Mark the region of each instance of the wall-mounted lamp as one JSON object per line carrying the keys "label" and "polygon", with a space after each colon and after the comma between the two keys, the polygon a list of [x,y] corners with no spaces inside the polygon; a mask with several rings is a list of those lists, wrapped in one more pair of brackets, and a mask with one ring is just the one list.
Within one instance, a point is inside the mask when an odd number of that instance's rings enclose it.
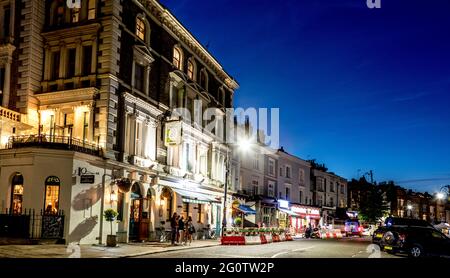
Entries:
{"label": "wall-mounted lamp", "polygon": [[116,194],[114,190],[112,190],[110,194],[110,199],[111,203],[116,202],[118,201],[117,192]]}

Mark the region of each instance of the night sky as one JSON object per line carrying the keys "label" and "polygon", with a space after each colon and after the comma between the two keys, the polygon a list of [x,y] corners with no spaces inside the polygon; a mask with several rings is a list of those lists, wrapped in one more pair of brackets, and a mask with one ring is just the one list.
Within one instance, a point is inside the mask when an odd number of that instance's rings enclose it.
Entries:
{"label": "night sky", "polygon": [[313,158],[325,163],[330,170],[349,179],[356,177],[359,169],[361,174],[373,169],[375,181],[393,180],[406,187],[431,193],[450,182],[450,0],[382,0],[382,9],[367,9],[366,0],[282,0],[278,1],[242,0],[161,0],[163,4],[200,40],[239,83],[241,87],[236,93],[235,107],[280,107],[280,140],[286,151],[307,159]]}

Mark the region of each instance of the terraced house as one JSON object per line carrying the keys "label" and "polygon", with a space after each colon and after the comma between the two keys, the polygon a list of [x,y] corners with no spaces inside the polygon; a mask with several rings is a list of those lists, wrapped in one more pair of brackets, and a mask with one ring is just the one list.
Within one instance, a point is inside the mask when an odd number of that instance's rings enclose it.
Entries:
{"label": "terraced house", "polygon": [[[0,41],[1,121],[0,179],[1,221],[11,223],[15,221],[12,216],[35,217],[40,221],[17,228],[23,237],[64,239],[68,242],[93,243],[105,241],[109,229],[101,214],[104,209],[113,208],[119,212],[119,222],[113,224],[120,241],[156,239],[170,227],[168,221],[173,212],[192,218],[199,232],[207,228],[219,231],[222,219],[224,189],[227,158],[231,150],[223,142],[223,124],[226,107],[232,107],[234,91],[238,88],[237,82],[224,70],[220,64],[168,10],[155,0],[81,0],[79,5],[67,5],[67,1],[55,0],[2,0],[0,4],[0,14],[3,21]],[[214,117],[203,118],[203,112],[213,107]],[[183,108],[191,114],[174,113],[174,108]],[[1,230],[2,236],[14,234],[9,230]],[[231,197],[226,205],[231,205]]]}

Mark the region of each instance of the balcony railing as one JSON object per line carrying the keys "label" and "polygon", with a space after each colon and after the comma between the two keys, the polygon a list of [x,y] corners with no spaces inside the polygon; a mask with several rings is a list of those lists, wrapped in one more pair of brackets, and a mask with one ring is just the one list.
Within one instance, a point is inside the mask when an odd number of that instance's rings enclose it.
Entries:
{"label": "balcony railing", "polygon": [[103,155],[103,150],[98,145],[94,144],[88,143],[82,140],[67,136],[33,135],[28,135],[24,136],[14,136],[10,137],[7,145],[7,149],[12,149],[28,147],[33,147],[53,149],[68,150],[79,152],[102,157]]}
{"label": "balcony railing", "polygon": [[20,116],[21,114],[19,113],[0,106],[0,118],[5,118],[11,120],[11,121],[20,122]]}

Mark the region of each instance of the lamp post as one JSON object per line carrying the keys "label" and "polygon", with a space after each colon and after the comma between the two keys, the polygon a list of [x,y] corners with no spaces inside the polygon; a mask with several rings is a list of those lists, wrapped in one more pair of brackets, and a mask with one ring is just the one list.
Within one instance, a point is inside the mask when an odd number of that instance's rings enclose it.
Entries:
{"label": "lamp post", "polygon": [[[227,150],[225,161],[225,174],[224,195],[224,203],[223,212],[222,223],[221,236],[224,236],[227,223],[226,216],[227,203],[228,185],[230,166],[230,164],[229,151]],[[227,143],[228,146],[238,146],[242,151],[251,147],[251,143],[247,140],[242,140],[238,143]]]}
{"label": "lamp post", "polygon": [[438,200],[444,200],[447,196],[447,199],[450,195],[450,185],[444,185],[446,186],[442,186],[436,196]]}

